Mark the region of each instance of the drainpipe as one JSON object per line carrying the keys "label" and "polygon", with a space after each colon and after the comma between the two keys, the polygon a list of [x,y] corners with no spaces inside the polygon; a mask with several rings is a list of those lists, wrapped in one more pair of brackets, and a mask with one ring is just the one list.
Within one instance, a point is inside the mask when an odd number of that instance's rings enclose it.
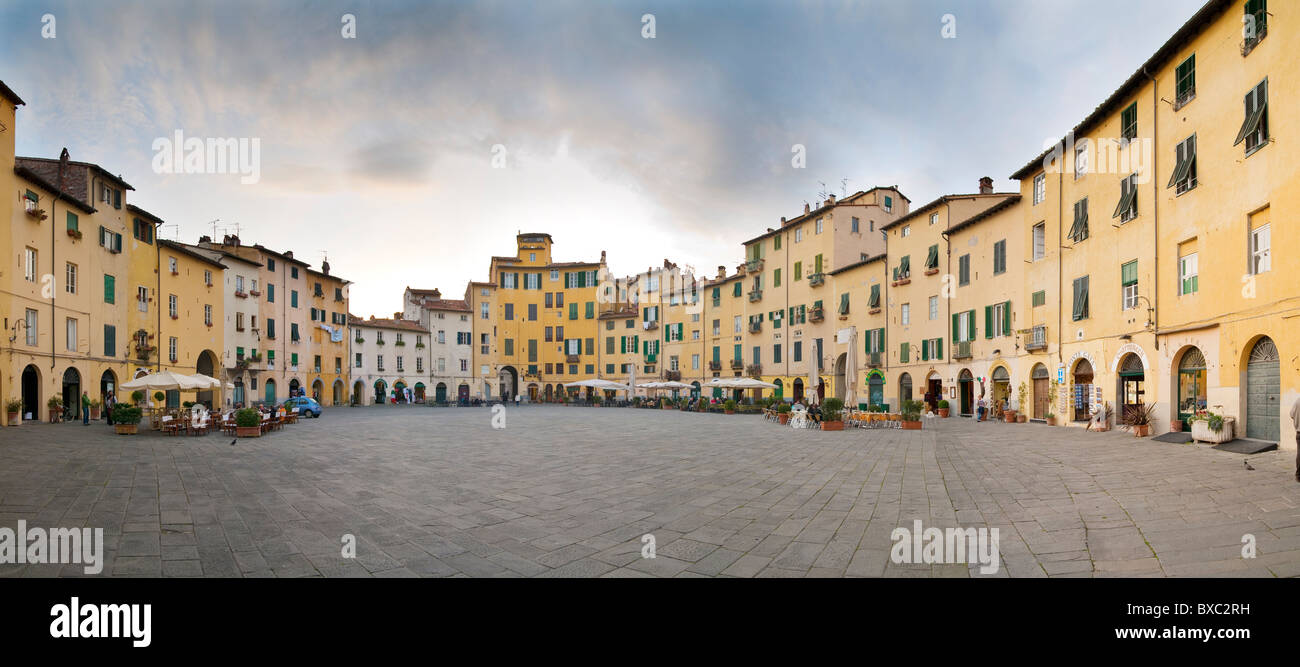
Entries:
{"label": "drainpipe", "polygon": [[1153,257],[1152,306],[1151,321],[1155,348],[1158,352],[1160,343],[1157,333],[1159,329],[1158,324],[1158,302],[1159,298],[1158,279],[1158,260],[1159,256],[1158,247],[1159,240],[1158,229],[1159,220],[1158,215],[1158,199],[1160,191],[1157,175],[1158,155],[1158,109],[1159,97],[1156,79],[1149,73],[1145,64],[1142,70],[1144,74],[1152,84],[1153,88],[1152,96],[1153,104],[1153,131],[1152,135],[1153,153],[1153,162],[1151,167],[1153,194],[1152,198],[1153,218]]}

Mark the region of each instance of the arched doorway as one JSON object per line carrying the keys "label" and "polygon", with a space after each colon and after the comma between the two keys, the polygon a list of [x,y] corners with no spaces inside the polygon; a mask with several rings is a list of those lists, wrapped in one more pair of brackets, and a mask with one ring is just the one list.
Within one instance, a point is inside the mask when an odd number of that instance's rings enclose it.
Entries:
{"label": "arched doorway", "polygon": [[63,414],[69,419],[80,418],[81,400],[81,376],[75,367],[70,367],[63,373],[62,382]]}
{"label": "arched doorway", "polygon": [[937,372],[931,371],[927,376],[926,382],[925,407],[931,411],[937,411],[938,407],[938,401],[944,399],[942,380]]}
{"label": "arched doorway", "polygon": [[246,399],[245,388],[242,376],[235,379],[234,383],[233,398],[233,402],[236,407],[243,407]]}
{"label": "arched doorway", "polygon": [[500,369],[498,376],[499,384],[499,393],[503,400],[508,401],[512,400],[518,393],[518,371],[512,366],[505,366]]}
{"label": "arched doorway", "polygon": [[414,400],[417,402],[424,402],[426,398],[426,385],[422,382],[417,382],[414,387]]}
{"label": "arched doorway", "polygon": [[386,402],[387,384],[382,380],[376,380],[373,387],[374,389],[374,400],[376,404],[383,404]]}
{"label": "arched doorway", "polygon": [[1206,362],[1202,352],[1197,347],[1189,347],[1181,356],[1178,368],[1177,394],[1178,398],[1178,419],[1182,421],[1185,432],[1191,430],[1191,419],[1197,411],[1205,409],[1207,401],[1206,372]]}
{"label": "arched doorway", "polygon": [[[1045,419],[1049,408],[1049,385],[1050,381],[1049,372],[1044,364],[1038,362],[1031,371],[1031,377],[1033,393],[1032,398],[1032,419]],[[1019,410],[1024,410],[1026,406],[1019,406]]]}
{"label": "arched doorway", "polygon": [[404,403],[406,400],[406,390],[407,386],[404,381],[399,380],[393,384],[393,395],[397,403]]}
{"label": "arched doorway", "polygon": [[273,379],[267,379],[264,383],[264,403],[273,406],[277,404],[276,385],[276,381]]}
{"label": "arched doorway", "polygon": [[[775,399],[779,401],[783,399],[784,384],[782,378],[777,378],[772,381],[776,386],[773,390],[773,395]],[[698,382],[692,383],[696,388],[691,391],[692,398],[698,394]]]}
{"label": "arched doorway", "polygon": [[879,370],[874,369],[868,372],[866,379],[867,390],[864,402],[869,406],[882,405],[885,401],[884,393],[885,383],[885,379],[883,375]]}
{"label": "arched doorway", "polygon": [[1121,419],[1132,409],[1144,409],[1145,403],[1145,370],[1141,359],[1137,354],[1129,353],[1122,358],[1119,365],[1117,393],[1119,397],[1120,410],[1119,414]]}
{"label": "arched doorway", "polygon": [[1091,363],[1086,359],[1079,359],[1076,363],[1072,375],[1074,388],[1072,417],[1073,421],[1088,421],[1091,417],[1091,398],[1093,394],[1094,371]]}
{"label": "arched doorway", "polygon": [[109,396],[116,398],[115,394],[117,387],[116,374],[111,370],[107,370],[101,375],[100,384],[100,397],[101,404],[105,403]]}
{"label": "arched doorway", "polygon": [[1246,419],[1246,437],[1278,443],[1280,436],[1280,357],[1275,344],[1270,337],[1264,336],[1259,339],[1252,348],[1247,362],[1245,415]]}
{"label": "arched doorway", "polygon": [[534,402],[538,400],[539,392],[539,385],[535,383],[530,383],[527,387],[527,396],[529,402]]}
{"label": "arched doorway", "polygon": [[[700,398],[701,384],[699,381],[692,381],[691,398],[696,399]],[[775,382],[778,386],[777,392],[780,397],[781,388],[781,380],[777,379]]]}
{"label": "arched doorway", "polygon": [[[196,362],[196,372],[201,375],[216,378],[216,356],[211,350],[203,350],[199,355]],[[196,398],[196,402],[204,404],[209,408],[214,407],[213,398],[213,392],[211,389],[197,392]]]}
{"label": "arched doorway", "polygon": [[299,396],[301,393],[301,385],[298,379],[295,378],[290,380],[288,385],[290,397]]}
{"label": "arched doorway", "polygon": [[840,354],[837,358],[834,365],[834,380],[835,396],[843,397],[846,396],[846,368],[847,354]]}
{"label": "arched doorway", "polygon": [[991,375],[992,387],[991,405],[996,404],[1001,405],[1010,403],[1011,391],[1011,383],[1008,369],[1004,366],[997,366],[993,371]]}
{"label": "arched doorway", "polygon": [[458,384],[457,393],[458,402],[462,403],[468,403],[470,396],[470,389],[469,384],[463,383],[459,385]]}
{"label": "arched doorway", "polygon": [[435,387],[435,401],[439,404],[445,404],[447,401],[447,385],[440,381]]}
{"label": "arched doorway", "polygon": [[899,379],[899,403],[897,407],[901,411],[906,403],[913,400],[913,381],[910,373],[904,372]]}
{"label": "arched doorway", "polygon": [[322,402],[324,387],[322,380],[318,378],[312,383],[312,397],[318,402]]}
{"label": "arched doorway", "polygon": [[553,389],[552,385],[548,384],[544,387],[543,396],[543,400],[548,402],[554,399],[553,393]]}
{"label": "arched doorway", "polygon": [[35,365],[27,365],[23,371],[21,381],[23,408],[23,419],[33,419],[39,421],[41,417],[40,386],[41,379],[40,374]]}
{"label": "arched doorway", "polygon": [[[794,380],[793,395],[794,402],[801,403],[803,402],[804,394],[804,383],[802,378],[797,378]],[[715,395],[717,395],[716,390],[715,391]]]}
{"label": "arched doorway", "polygon": [[964,416],[972,416],[974,407],[974,379],[972,373],[967,369],[963,369],[959,372],[958,381],[958,389],[960,414]]}
{"label": "arched doorway", "polygon": [[362,381],[358,380],[354,384],[352,391],[351,402],[354,405],[361,405],[364,401],[364,391],[365,387]]}
{"label": "arched doorway", "polygon": [[332,405],[337,406],[342,405],[344,400],[343,396],[344,390],[343,382],[337,378],[332,388]]}

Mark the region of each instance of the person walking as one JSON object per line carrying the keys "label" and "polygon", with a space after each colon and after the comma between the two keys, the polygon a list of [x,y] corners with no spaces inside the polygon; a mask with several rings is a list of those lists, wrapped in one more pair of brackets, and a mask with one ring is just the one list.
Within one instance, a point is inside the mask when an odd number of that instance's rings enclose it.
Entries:
{"label": "person walking", "polygon": [[985,415],[987,408],[987,400],[983,394],[981,394],[977,402],[978,421],[981,422],[985,421]]}
{"label": "person walking", "polygon": [[83,391],[81,398],[81,408],[84,426],[88,426],[89,422],[90,404],[91,402],[87,392]]}
{"label": "person walking", "polygon": [[115,397],[113,393],[109,393],[105,398],[103,404],[105,409],[107,425],[111,426],[114,425],[112,414],[113,408],[115,407],[116,401]]}
{"label": "person walking", "polygon": [[1295,477],[1297,482],[1300,482],[1300,397],[1298,397],[1293,405],[1290,414],[1296,433],[1297,452],[1296,461],[1296,470]]}

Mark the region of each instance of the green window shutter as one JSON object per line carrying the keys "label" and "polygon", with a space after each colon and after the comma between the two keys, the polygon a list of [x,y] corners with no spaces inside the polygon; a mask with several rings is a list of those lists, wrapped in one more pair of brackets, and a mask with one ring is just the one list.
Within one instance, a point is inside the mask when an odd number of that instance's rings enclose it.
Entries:
{"label": "green window shutter", "polygon": [[871,289],[868,307],[872,309],[879,308],[880,304],[880,284],[871,285]]}
{"label": "green window shutter", "polygon": [[928,269],[934,269],[938,267],[938,244],[930,246],[927,254],[926,267]]}
{"label": "green window shutter", "polygon": [[815,257],[815,273],[819,274],[823,272],[823,255],[818,253]]}
{"label": "green window shutter", "polygon": [[620,353],[625,354],[627,353],[627,336],[622,336],[620,342]]}
{"label": "green window shutter", "polygon": [[928,361],[930,358],[929,350],[930,350],[929,339],[923,342],[921,358],[921,361]]}
{"label": "green window shutter", "polygon": [[298,353],[292,353],[291,356],[291,365],[293,366],[297,366],[298,364]]}
{"label": "green window shutter", "polygon": [[773,270],[773,287],[780,287],[781,283],[781,269],[778,268]]}
{"label": "green window shutter", "polygon": [[1126,286],[1138,283],[1137,272],[1137,261],[1135,260],[1122,265],[1122,285]]}
{"label": "green window shutter", "polygon": [[900,279],[910,277],[910,256],[905,256],[902,257],[899,268],[899,273]]}
{"label": "green window shutter", "polygon": [[986,339],[991,339],[993,336],[993,306],[985,306],[985,335]]}
{"label": "green window shutter", "polygon": [[590,319],[594,318],[595,313],[594,308],[594,302],[586,302],[585,315],[585,319]]}
{"label": "green window shutter", "polygon": [[974,341],[977,337],[976,316],[976,311],[973,309],[969,311],[970,330],[971,329],[968,340]]}
{"label": "green window shutter", "polygon": [[875,351],[880,352],[885,352],[886,329],[882,327],[883,328],[878,329],[879,334],[878,337],[878,344]]}
{"label": "green window shutter", "polygon": [[78,216],[74,213],[68,210],[67,215],[67,230],[77,231],[79,228]]}
{"label": "green window shutter", "polygon": [[734,344],[734,353],[733,360],[742,360],[742,344]]}
{"label": "green window shutter", "polygon": [[741,297],[743,288],[741,281],[737,281],[734,286],[733,293],[734,297]]}
{"label": "green window shutter", "polygon": [[115,303],[115,276],[104,274],[104,299],[105,303]]}
{"label": "green window shutter", "polygon": [[1011,335],[1011,302],[1009,300],[1003,303],[1004,308],[1003,311],[1003,329],[1004,335]]}
{"label": "green window shutter", "polygon": [[942,348],[943,350],[943,340],[940,336],[940,338],[935,339],[935,360],[943,360]]}
{"label": "green window shutter", "polygon": [[802,262],[795,262],[794,267],[794,280],[797,281],[801,280],[802,276]]}
{"label": "green window shutter", "polygon": [[850,305],[849,302],[849,294],[846,292],[841,295],[840,305],[839,310],[839,314],[844,315],[848,314]]}
{"label": "green window shutter", "polygon": [[900,344],[900,363],[909,363],[909,343],[904,342]]}
{"label": "green window shutter", "polygon": [[578,319],[577,303],[572,301],[569,305],[569,319],[574,320]]}
{"label": "green window shutter", "polygon": [[952,314],[952,337],[953,341],[957,342],[961,341],[960,335],[959,324],[959,314]]}
{"label": "green window shutter", "polygon": [[720,346],[713,346],[712,351],[712,359],[713,363],[720,363]]}

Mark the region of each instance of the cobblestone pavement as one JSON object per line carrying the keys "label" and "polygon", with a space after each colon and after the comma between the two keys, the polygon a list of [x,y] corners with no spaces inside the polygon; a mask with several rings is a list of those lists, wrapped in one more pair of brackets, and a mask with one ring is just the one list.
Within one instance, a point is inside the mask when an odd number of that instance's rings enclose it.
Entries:
{"label": "cobblestone pavement", "polygon": [[[31,425],[0,430],[0,526],[104,527],[106,536],[105,574],[116,576],[475,576],[738,576],[980,577],[977,564],[898,565],[890,561],[891,533],[897,526],[999,528],[1001,564],[996,576],[1300,576],[1300,485],[1293,480],[1292,452],[1253,455],[1249,471],[1241,457],[1200,446],[1157,443],[1121,432],[1091,433],[1058,427],[930,420],[923,431],[795,431],[757,417],[690,414],[668,411],[527,406],[508,410],[506,430],[492,430],[488,408],[378,407],[339,409],[258,439],[119,436],[102,424]],[[81,565],[0,565],[0,576],[81,575]],[[341,558],[342,535],[356,535],[356,558]],[[1254,535],[1258,557],[1242,558],[1243,534]],[[640,556],[645,533],[655,536],[657,558]]]}

